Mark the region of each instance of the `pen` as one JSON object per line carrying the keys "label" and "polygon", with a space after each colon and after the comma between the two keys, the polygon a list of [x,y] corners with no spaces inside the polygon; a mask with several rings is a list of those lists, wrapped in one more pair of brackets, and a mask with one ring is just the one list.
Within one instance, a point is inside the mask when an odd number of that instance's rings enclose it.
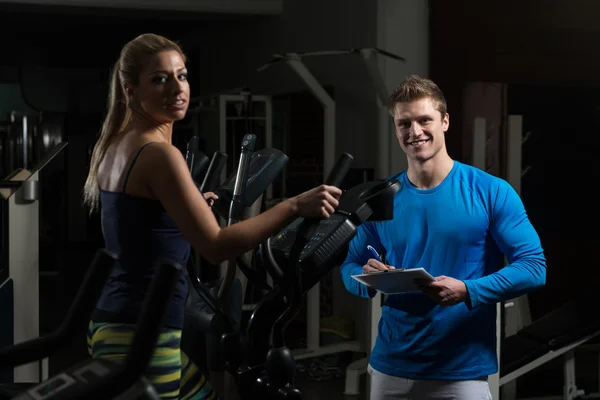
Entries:
{"label": "pen", "polygon": [[367,245],[367,249],[373,254],[374,258],[378,260],[379,262],[383,263],[383,261],[378,253],[371,245]]}

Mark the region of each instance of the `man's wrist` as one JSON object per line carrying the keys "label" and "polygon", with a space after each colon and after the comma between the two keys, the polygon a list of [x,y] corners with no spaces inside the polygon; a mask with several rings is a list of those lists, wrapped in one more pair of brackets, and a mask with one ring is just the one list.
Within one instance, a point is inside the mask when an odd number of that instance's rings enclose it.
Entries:
{"label": "man's wrist", "polygon": [[472,307],[470,295],[466,284],[464,281],[462,281],[460,282],[464,285],[463,300],[463,301],[468,308],[471,309]]}

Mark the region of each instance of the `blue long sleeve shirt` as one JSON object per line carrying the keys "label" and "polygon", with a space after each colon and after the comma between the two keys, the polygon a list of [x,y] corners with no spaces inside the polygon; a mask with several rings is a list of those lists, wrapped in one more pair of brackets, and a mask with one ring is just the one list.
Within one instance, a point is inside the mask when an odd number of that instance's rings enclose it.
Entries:
{"label": "blue long sleeve shirt", "polygon": [[[369,244],[386,256],[387,264],[400,268],[425,268],[433,277],[443,275],[463,281],[468,291],[469,301],[453,306],[440,306],[422,292],[416,292],[388,295],[378,327],[378,336],[370,357],[370,363],[373,368],[386,374],[412,379],[471,379],[496,373],[498,369],[496,349],[496,303],[517,297],[545,284],[546,262],[539,237],[529,220],[520,197],[507,182],[475,168],[455,161],[452,171],[436,188],[421,191],[408,182],[405,171],[391,178],[400,180],[402,187],[394,199],[394,219],[389,221],[365,223],[359,226],[357,234],[350,243],[348,256],[340,269],[343,281],[348,291],[366,299],[376,294],[350,276],[362,273],[362,266],[372,257],[367,249]],[[504,265],[504,255],[508,263]]]}

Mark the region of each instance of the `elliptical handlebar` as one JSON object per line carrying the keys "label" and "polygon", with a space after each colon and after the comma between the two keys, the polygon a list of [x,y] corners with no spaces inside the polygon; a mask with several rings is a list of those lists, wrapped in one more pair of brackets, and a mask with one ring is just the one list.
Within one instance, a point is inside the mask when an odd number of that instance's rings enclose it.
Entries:
{"label": "elliptical handlebar", "polygon": [[[271,245],[271,238],[268,238],[260,244],[259,251],[263,258],[265,267],[274,281],[280,284],[284,284],[285,274],[283,270],[279,265],[274,256]],[[325,180],[324,184],[331,186],[340,187],[351,166],[354,159],[349,153],[343,153],[336,162],[329,175]],[[297,259],[299,254],[306,243],[306,232],[310,226],[318,220],[314,219],[298,219],[300,222],[297,230],[296,237],[304,238],[305,240],[296,240],[288,258],[291,260]]]}
{"label": "elliptical handlebar", "polygon": [[228,156],[224,153],[220,152],[215,152],[212,158],[208,168],[206,174],[200,187],[200,192],[213,192],[219,184],[219,178],[224,167]]}
{"label": "elliptical handlebar", "polygon": [[[201,193],[214,191],[218,185],[220,176],[222,171],[225,166],[227,158],[226,154],[219,152],[214,152],[202,183],[199,188]],[[194,286],[201,286],[201,282],[193,266],[193,257],[190,257],[190,261],[187,265],[187,272]]]}
{"label": "elliptical handlebar", "polygon": [[248,176],[248,172],[252,154],[255,150],[257,139],[255,134],[246,134],[242,141],[240,157],[234,185],[233,196],[230,208],[228,225],[239,222],[243,217],[244,204],[242,200],[246,189],[247,180]]}
{"label": "elliptical handlebar", "polygon": [[[248,172],[252,154],[255,149],[257,141],[256,135],[252,134],[246,134],[242,140],[241,151],[234,187],[232,199],[229,211],[228,226],[240,221],[243,216],[244,207],[243,198],[246,188]],[[218,292],[218,298],[222,300],[227,297],[235,278],[237,267],[235,260],[229,260],[226,264],[226,270],[224,278]]]}
{"label": "elliptical handlebar", "polygon": [[[334,165],[330,173],[325,181],[325,185],[340,187],[347,174],[354,159],[349,153],[343,153]],[[300,265],[298,260],[300,252],[305,245],[307,240],[306,234],[309,228],[319,220],[308,218],[302,221],[298,227],[296,240],[290,253],[290,259],[296,266]]]}
{"label": "elliptical handlebar", "polygon": [[209,158],[199,148],[200,140],[198,136],[193,136],[187,144],[187,148],[185,154],[185,160],[193,180],[198,185],[197,181],[199,176],[203,174],[207,167],[209,163]]}
{"label": "elliptical handlebar", "polygon": [[348,153],[343,153],[337,161],[329,175],[325,181],[325,184],[330,186],[341,187],[342,183],[349,171],[352,164],[354,160],[353,156]]}
{"label": "elliptical handlebar", "polygon": [[[280,267],[271,251],[270,240],[265,241],[263,247],[263,259],[265,263],[270,264],[269,271],[274,271],[277,276],[280,270],[279,280],[280,288],[285,295],[286,304],[281,307],[283,311],[272,325],[270,332],[272,344],[264,362],[267,375],[266,379],[260,378],[255,381],[259,394],[268,398],[285,399],[289,400],[302,398],[301,392],[294,386],[295,364],[291,351],[286,347],[284,335],[285,328],[297,314],[300,308],[303,291],[301,275],[301,253],[307,244],[312,232],[322,219],[316,218],[297,219],[294,224],[299,222],[294,242],[288,258],[290,265],[285,270]],[[326,180],[325,184],[340,187],[350,168],[353,158],[350,154],[344,153],[338,160]]]}
{"label": "elliptical handlebar", "polygon": [[159,266],[151,282],[144,300],[129,353],[128,354],[125,363],[132,385],[143,373],[151,358],[153,350],[159,337],[161,327],[165,316],[177,281],[180,273],[184,269],[179,265],[174,263],[162,262]]}
{"label": "elliptical handlebar", "polygon": [[269,237],[260,244],[259,251],[262,257],[264,267],[272,278],[276,283],[281,283],[284,278],[284,273],[281,269],[276,260],[273,254],[271,244],[271,237]]}
{"label": "elliptical handlebar", "polygon": [[[289,302],[289,306],[275,323],[272,328],[273,347],[280,348],[285,346],[284,332],[286,327],[296,315],[299,310],[302,291],[300,275],[300,253],[306,244],[309,238],[307,234],[311,228],[318,223],[319,219],[306,218],[302,220],[298,227],[295,241],[290,252],[289,260],[293,264],[283,273],[284,279],[284,284],[288,290]],[[343,153],[338,159],[327,178],[324,184],[340,187],[347,174],[354,159],[349,153]],[[267,262],[273,262],[275,265],[269,269],[276,269],[283,271],[276,261],[274,257],[267,257]],[[271,242],[267,240],[267,245]]]}
{"label": "elliptical handlebar", "polygon": [[71,338],[78,334],[79,324],[83,322],[92,312],[100,295],[110,271],[118,257],[105,249],[100,249],[96,253],[91,265],[88,270],[63,323],[57,330],[46,336],[23,342],[11,347],[0,349],[0,369],[17,366],[45,358],[68,343]]}

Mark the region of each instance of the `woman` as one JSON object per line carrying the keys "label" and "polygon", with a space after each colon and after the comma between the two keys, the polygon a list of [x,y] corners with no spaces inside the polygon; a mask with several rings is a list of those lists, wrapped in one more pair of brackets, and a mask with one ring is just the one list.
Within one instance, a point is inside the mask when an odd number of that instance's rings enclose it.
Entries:
{"label": "woman", "polygon": [[[323,185],[284,201],[260,215],[221,230],[209,206],[193,182],[182,154],[171,142],[173,123],[185,117],[190,97],[184,54],[178,45],[161,36],[145,33],[125,45],[112,73],[107,115],[92,155],[90,171],[84,189],[84,202],[92,212],[100,208],[106,248],[119,255],[119,261],[109,278],[92,317],[88,337],[89,350],[92,356],[123,360],[128,350],[147,285],[151,280],[155,263],[162,258],[185,266],[190,252],[190,244],[208,261],[214,265],[250,250],[266,238],[275,234],[299,216],[327,218],[336,209],[341,191],[337,188]],[[217,397],[210,385],[180,349],[181,330],[183,325],[184,302],[187,294],[186,279],[182,274],[171,301],[165,325],[146,376],[152,382],[161,397],[167,399],[203,399]]]}

